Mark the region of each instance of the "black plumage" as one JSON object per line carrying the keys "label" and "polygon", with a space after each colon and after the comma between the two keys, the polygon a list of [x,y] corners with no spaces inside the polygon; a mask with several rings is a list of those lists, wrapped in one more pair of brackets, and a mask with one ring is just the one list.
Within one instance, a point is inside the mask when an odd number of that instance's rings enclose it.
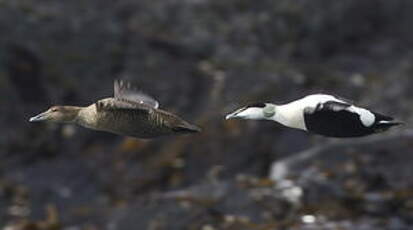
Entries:
{"label": "black plumage", "polygon": [[399,122],[393,122],[393,117],[386,116],[373,112],[375,118],[373,123],[369,126],[364,125],[361,119],[361,115],[358,113],[348,109],[353,105],[342,102],[332,101],[329,101],[317,104],[316,109],[306,110],[304,112],[304,117],[306,126],[308,131],[326,136],[335,137],[359,137],[369,135],[377,132],[384,131],[393,126],[400,124]]}

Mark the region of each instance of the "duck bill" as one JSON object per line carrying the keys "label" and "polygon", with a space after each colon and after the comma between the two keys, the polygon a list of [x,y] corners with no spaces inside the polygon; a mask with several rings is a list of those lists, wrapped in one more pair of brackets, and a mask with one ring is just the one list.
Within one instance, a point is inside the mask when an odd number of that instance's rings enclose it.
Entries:
{"label": "duck bill", "polygon": [[239,113],[239,111],[237,111],[232,113],[231,113],[226,116],[225,119],[227,120],[234,119],[238,119],[242,118],[238,115]]}
{"label": "duck bill", "polygon": [[34,116],[29,119],[29,122],[37,122],[44,121],[48,119],[48,113],[46,112],[44,112],[39,114],[35,116]]}
{"label": "duck bill", "polygon": [[234,115],[233,114],[229,114],[227,115],[226,115],[225,119],[227,120],[234,119]]}

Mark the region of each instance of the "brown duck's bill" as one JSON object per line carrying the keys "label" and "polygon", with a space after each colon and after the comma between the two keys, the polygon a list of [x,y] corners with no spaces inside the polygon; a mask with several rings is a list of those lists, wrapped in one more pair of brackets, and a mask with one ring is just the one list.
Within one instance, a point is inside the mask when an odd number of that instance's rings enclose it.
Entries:
{"label": "brown duck's bill", "polygon": [[44,112],[30,118],[29,121],[30,122],[37,122],[47,120],[47,112]]}

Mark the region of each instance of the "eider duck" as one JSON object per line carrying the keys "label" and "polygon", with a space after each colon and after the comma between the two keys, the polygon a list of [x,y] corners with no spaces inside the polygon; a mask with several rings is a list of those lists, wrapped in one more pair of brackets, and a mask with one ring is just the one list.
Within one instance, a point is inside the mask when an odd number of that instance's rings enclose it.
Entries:
{"label": "eider duck", "polygon": [[277,105],[269,103],[255,103],[241,108],[226,116],[226,119],[241,119],[270,120],[275,121],[287,127],[298,129],[329,137],[360,137],[384,131],[391,127],[402,124],[402,122],[395,121],[392,117],[386,116],[369,110],[364,108],[358,107],[345,100],[331,95],[321,94],[313,94],[292,102],[282,105]]}
{"label": "eider duck", "polygon": [[129,83],[119,80],[115,80],[114,85],[114,97],[102,99],[86,107],[70,106],[53,106],[46,111],[30,118],[29,122],[48,121],[66,123],[73,123],[91,129],[110,132],[115,134],[141,138],[152,138],[167,135],[193,133],[200,132],[200,128],[187,122],[176,115],[160,109],[158,101],[147,95],[132,88]]}

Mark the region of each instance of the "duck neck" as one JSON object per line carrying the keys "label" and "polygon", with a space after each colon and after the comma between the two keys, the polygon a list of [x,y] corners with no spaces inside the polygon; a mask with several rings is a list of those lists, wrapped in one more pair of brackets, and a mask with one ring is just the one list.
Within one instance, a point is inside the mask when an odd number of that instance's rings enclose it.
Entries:
{"label": "duck neck", "polygon": [[64,121],[62,122],[69,123],[76,123],[76,122],[81,111],[84,107],[74,106],[64,106],[65,112]]}
{"label": "duck neck", "polygon": [[273,120],[279,123],[287,126],[289,122],[286,116],[286,114],[283,106],[281,105],[282,106],[277,105],[276,108],[276,112],[274,116],[272,117],[272,121]]}
{"label": "duck neck", "polygon": [[78,107],[79,109],[76,117],[74,121],[76,124],[89,128],[95,129],[97,124],[97,113],[95,104],[92,104],[92,105],[85,107]]}
{"label": "duck neck", "polygon": [[295,106],[291,106],[291,104],[283,104],[285,105],[281,105],[277,106],[277,111],[274,117],[273,118],[274,121],[278,122],[283,125],[288,127],[306,130],[305,124],[304,123],[304,119],[302,110],[301,110]]}

